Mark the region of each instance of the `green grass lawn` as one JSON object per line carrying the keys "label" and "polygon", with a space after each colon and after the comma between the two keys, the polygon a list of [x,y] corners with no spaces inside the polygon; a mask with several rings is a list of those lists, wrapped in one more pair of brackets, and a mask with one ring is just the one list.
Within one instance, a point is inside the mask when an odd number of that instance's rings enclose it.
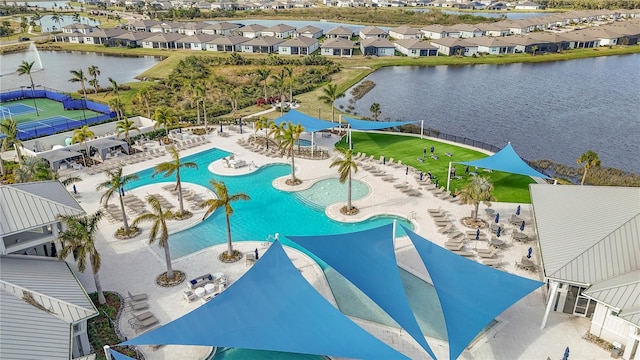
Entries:
{"label": "green grass lawn", "polygon": [[[394,162],[401,159],[403,164],[409,165],[425,173],[429,171],[439,180],[439,186],[446,186],[448,166],[450,161],[457,162],[462,162],[479,159],[488,156],[483,153],[454,145],[417,137],[399,135],[362,132],[353,132],[354,153],[363,152],[369,156],[374,155],[375,160],[384,155],[387,159],[394,158]],[[530,203],[529,189],[528,185],[535,182],[530,177],[495,171],[488,173],[479,168],[479,175],[488,177],[495,187],[494,194],[499,202]],[[469,180],[470,176],[465,175],[465,166],[453,164],[456,168],[456,174],[464,177],[460,180],[451,179],[450,190],[461,189]],[[436,161],[430,157],[430,149],[433,145],[434,153],[440,158]],[[424,162],[417,160],[423,156],[423,150],[427,148],[427,156]],[[346,147],[345,137],[335,146]],[[452,157],[447,156],[446,153],[451,153]]]}

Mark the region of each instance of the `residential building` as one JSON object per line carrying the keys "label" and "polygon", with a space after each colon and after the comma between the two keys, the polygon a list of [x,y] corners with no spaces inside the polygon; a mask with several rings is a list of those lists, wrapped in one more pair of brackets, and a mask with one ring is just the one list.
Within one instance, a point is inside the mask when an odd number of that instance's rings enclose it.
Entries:
{"label": "residential building", "polygon": [[321,55],[329,56],[333,56],[350,57],[353,55],[354,42],[350,40],[342,38],[336,37],[337,38],[332,38],[325,41],[320,45],[321,51]]}
{"label": "residential building", "polygon": [[266,28],[261,31],[261,36],[268,37],[273,37],[277,38],[282,39],[290,38],[295,30],[295,28],[291,26],[283,24],[278,24],[273,26]]}
{"label": "residential building", "polygon": [[544,278],[549,287],[547,306],[542,323],[543,329],[552,311],[592,318],[590,333],[611,343],[619,343],[624,349],[623,359],[631,359],[632,353],[638,360],[640,336],[640,188],[601,186],[567,186],[532,184],[530,190],[534,213],[534,219],[539,241],[539,251]]}
{"label": "residential building", "polygon": [[365,56],[395,56],[395,45],[391,42],[385,38],[372,37],[374,38],[368,38],[361,40],[360,45],[361,52]]}
{"label": "residential building", "polygon": [[339,27],[333,28],[328,31],[327,30],[326,37],[327,39],[340,38],[344,39],[349,40],[354,36],[353,30],[341,26]]}
{"label": "residential building", "polygon": [[241,48],[242,52],[257,53],[278,53],[278,45],[282,43],[286,40],[280,38],[272,37],[261,36],[250,40],[245,42],[241,44]]}
{"label": "residential building", "polygon": [[281,55],[309,55],[316,51],[319,46],[318,40],[314,38],[304,37],[297,37],[285,41],[278,45],[278,53]]}
{"label": "residential building", "polygon": [[67,263],[51,257],[14,255],[0,255],[0,320],[2,330],[0,334],[0,359],[93,359],[92,352],[87,333],[87,320],[99,315],[98,311]]}
{"label": "residential building", "polygon": [[438,48],[432,45],[427,42],[416,39],[405,39],[401,40],[394,41],[394,43],[396,50],[405,55],[411,57],[434,56],[438,56]]}
{"label": "residential building", "polygon": [[237,33],[244,37],[250,38],[254,38],[262,36],[262,31],[267,28],[266,27],[262,25],[256,24],[251,24],[242,27],[236,30],[234,30],[234,33]]}
{"label": "residential building", "polygon": [[387,32],[377,27],[373,26],[366,26],[361,29],[360,28],[359,35],[360,39],[382,38],[386,39],[388,36]]}
{"label": "residential building", "polygon": [[61,248],[57,238],[62,228],[62,224],[57,215],[80,215],[86,213],[76,200],[64,187],[59,181],[42,181],[42,182],[24,183],[0,186],[0,245],[0,254],[24,254],[46,256],[53,256]]}
{"label": "residential building", "polygon": [[206,51],[232,52],[242,52],[241,44],[250,40],[250,39],[242,36],[234,35],[229,36],[219,36],[212,40],[207,42],[206,47]]}
{"label": "residential building", "polygon": [[409,26],[404,25],[399,27],[393,28],[389,30],[389,35],[391,38],[400,40],[403,39],[418,39],[422,38],[423,34],[419,29],[409,27]]}
{"label": "residential building", "polygon": [[306,37],[316,39],[322,38],[323,34],[323,30],[314,26],[305,26],[299,29],[298,29],[294,32],[293,37],[301,37],[299,36]]}

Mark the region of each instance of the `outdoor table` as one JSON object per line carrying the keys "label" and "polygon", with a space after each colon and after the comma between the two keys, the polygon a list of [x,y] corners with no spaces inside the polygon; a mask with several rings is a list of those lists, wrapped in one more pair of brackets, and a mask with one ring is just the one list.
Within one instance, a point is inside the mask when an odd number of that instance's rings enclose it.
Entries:
{"label": "outdoor table", "polygon": [[521,224],[523,220],[517,216],[513,215],[512,215],[509,221],[513,225],[519,225]]}
{"label": "outdoor table", "polygon": [[495,210],[490,208],[486,208],[488,209],[485,209],[485,213],[490,216],[493,216],[495,214]]}
{"label": "outdoor table", "polygon": [[215,289],[215,285],[211,283],[207,284],[204,287],[206,293],[209,294],[213,293]]}

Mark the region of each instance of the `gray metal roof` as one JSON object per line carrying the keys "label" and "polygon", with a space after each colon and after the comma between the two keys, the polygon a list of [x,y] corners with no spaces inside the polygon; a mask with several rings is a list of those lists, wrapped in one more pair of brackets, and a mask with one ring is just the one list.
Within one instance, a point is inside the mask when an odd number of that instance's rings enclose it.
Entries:
{"label": "gray metal roof", "polygon": [[[2,325],[0,331],[0,359],[69,359],[71,355],[71,340],[72,324],[97,315],[97,311],[75,276],[66,263],[52,258],[33,256],[0,255],[0,321]],[[23,299],[27,291],[37,304],[45,309],[39,308]]]}
{"label": "gray metal roof", "polygon": [[536,227],[538,235],[542,261],[546,277],[584,284],[591,284],[629,272],[640,269],[640,188],[618,187],[568,186],[534,184],[530,186]]}
{"label": "gray metal roof", "polygon": [[583,294],[609,306],[619,310],[618,317],[622,318],[635,324],[640,326],[640,270],[636,270],[595,284],[583,293]]}
{"label": "gray metal roof", "polygon": [[0,237],[56,222],[56,216],[61,215],[75,215],[84,213],[83,209],[59,181],[44,181],[38,182],[0,186],[0,232]]}
{"label": "gray metal roof", "polygon": [[63,359],[69,360],[71,356],[70,339],[71,325],[41,310],[38,309],[0,287],[0,320],[2,324],[0,335],[0,357],[4,360]]}

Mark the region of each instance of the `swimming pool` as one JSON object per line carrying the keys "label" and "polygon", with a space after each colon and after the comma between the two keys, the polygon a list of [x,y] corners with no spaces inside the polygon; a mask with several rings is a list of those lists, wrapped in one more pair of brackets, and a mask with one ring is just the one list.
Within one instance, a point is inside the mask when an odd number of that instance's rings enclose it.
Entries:
{"label": "swimming pool", "polygon": [[[272,185],[273,179],[290,174],[290,166],[282,164],[271,165],[263,167],[251,174],[236,176],[224,176],[211,174],[207,169],[210,163],[230,154],[218,149],[212,149],[182,158],[182,162],[195,162],[199,169],[181,169],[181,176],[183,183],[190,182],[210,188],[208,183],[210,179],[225,182],[230,194],[242,192],[250,196],[251,200],[233,202],[234,213],[231,218],[231,230],[234,241],[250,240],[255,241],[263,241],[275,233],[303,236],[309,235],[332,234],[360,231],[388,224],[395,219],[401,224],[413,229],[413,224],[406,219],[393,216],[377,216],[358,223],[344,223],[332,220],[325,215],[323,207],[310,206],[293,193],[277,190]],[[226,227],[224,211],[217,211],[204,221],[188,229],[170,235],[169,242],[171,253],[174,258],[181,257],[211,246],[226,243]],[[159,182],[174,181],[175,177],[164,178],[160,175],[152,178],[153,168],[137,172],[139,179],[129,184],[125,190]],[[281,236],[281,244],[301,249],[298,245]],[[398,235],[403,236],[403,231],[397,226]],[[158,252],[162,253],[158,247],[154,246]]]}
{"label": "swimming pool", "polygon": [[[346,182],[344,184],[340,183],[338,178],[329,178],[331,179],[320,180],[307,189],[293,193],[296,198],[310,206],[323,211],[327,206],[338,202],[342,202],[346,204],[347,199],[348,185]],[[365,197],[370,191],[368,185],[358,180],[352,180],[352,202]]]}
{"label": "swimming pool", "polygon": [[[329,204],[339,201],[346,201],[346,184],[341,184],[335,179],[322,180],[310,188],[307,194],[323,193],[322,202],[310,206],[311,200],[304,198],[305,192],[293,193],[277,190],[272,185],[273,179],[290,174],[290,165],[279,164],[262,167],[254,173],[240,176],[224,176],[211,174],[207,169],[210,163],[230,154],[217,148],[182,158],[183,162],[193,161],[198,165],[198,169],[180,169],[183,183],[194,183],[209,188],[208,180],[213,179],[226,182],[230,194],[242,192],[250,196],[252,200],[235,202],[231,224],[233,241],[254,240],[265,241],[268,236],[276,233],[305,236],[309,235],[332,234],[360,231],[388,224],[395,220],[413,230],[413,224],[406,219],[394,216],[377,216],[358,223],[341,223],[328,218],[324,212],[325,203]],[[319,259],[282,235],[280,239],[282,244],[296,248],[313,258],[325,272],[328,281],[340,309],[344,314],[396,327],[395,323],[370,300],[349,282]],[[226,243],[226,225],[223,211],[216,211],[213,215],[191,228],[170,235],[169,244],[174,259],[214,245]],[[401,277],[417,319],[425,335],[441,339],[446,338],[443,319],[430,313],[440,309],[437,297],[431,285],[401,269]],[[139,179],[131,183],[125,190],[159,182],[174,181],[174,177],[164,178],[160,175],[152,179],[153,168],[138,172]],[[222,359],[252,359],[259,354],[252,350],[232,349],[224,352]],[[371,190],[364,182],[353,181],[354,199],[365,196]],[[260,352],[261,358],[287,359],[283,356]],[[403,228],[398,225],[396,235],[404,236]],[[162,256],[162,249],[154,245],[154,249]],[[337,190],[328,195],[326,189]]]}

